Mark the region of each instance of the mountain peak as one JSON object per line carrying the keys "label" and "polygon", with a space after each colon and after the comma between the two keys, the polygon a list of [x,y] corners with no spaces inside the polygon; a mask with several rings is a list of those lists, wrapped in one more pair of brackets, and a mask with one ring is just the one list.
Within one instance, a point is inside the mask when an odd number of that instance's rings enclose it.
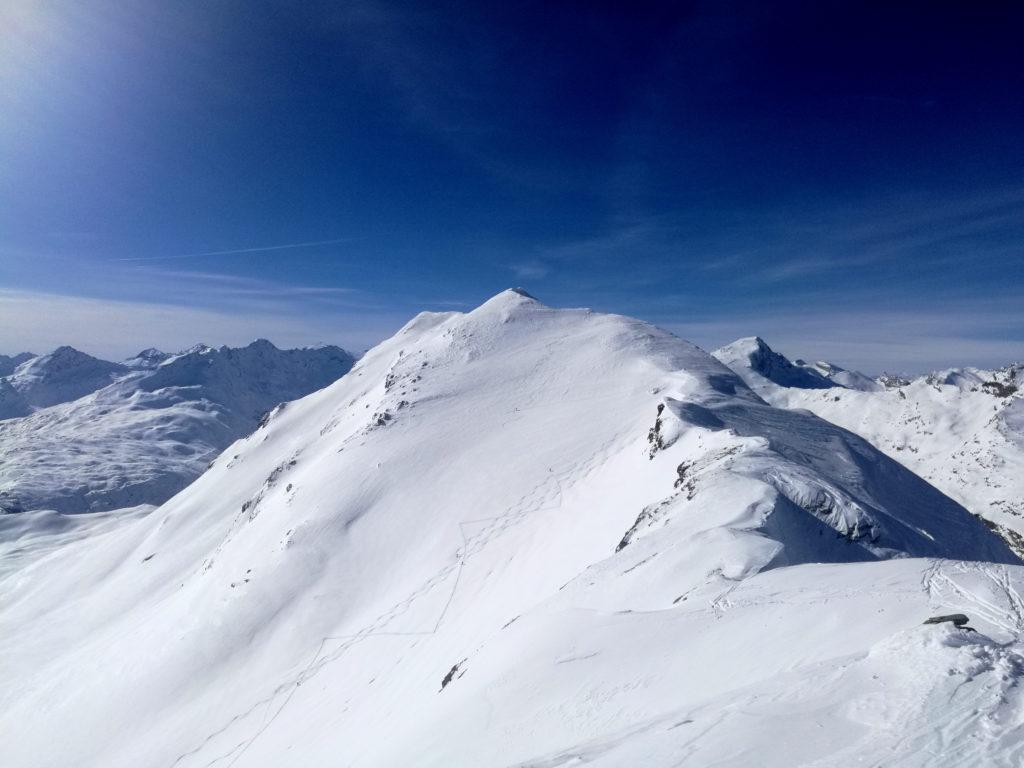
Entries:
{"label": "mountain peak", "polygon": [[765,352],[771,354],[775,354],[771,348],[763,338],[755,335],[756,336],[741,337],[728,346],[733,348],[740,349]]}
{"label": "mountain peak", "polygon": [[88,357],[90,356],[69,345],[61,345],[54,350],[50,354],[44,357],[55,358]]}
{"label": "mountain peak", "polygon": [[277,347],[270,341],[264,338],[258,338],[247,345],[246,349],[255,350],[275,351],[279,351]]}
{"label": "mountain peak", "polygon": [[485,315],[496,312],[501,313],[513,312],[527,308],[544,308],[543,304],[524,290],[520,288],[509,288],[497,294],[486,301],[469,314],[474,316]]}
{"label": "mountain peak", "polygon": [[759,335],[739,339],[714,352],[713,356],[740,375],[754,389],[764,395],[764,388],[770,385],[798,389],[824,389],[836,387],[862,391],[877,391],[883,386],[870,377],[857,371],[851,371],[826,361],[807,362],[801,358],[793,362],[776,352]]}
{"label": "mountain peak", "polygon": [[517,305],[524,304],[541,304],[537,299],[522,288],[514,287],[505,290],[497,294],[480,306],[486,306],[493,303],[504,303]]}
{"label": "mountain peak", "polygon": [[119,375],[126,373],[131,369],[123,365],[95,358],[68,345],[63,345],[46,355],[30,359],[21,364],[8,379],[11,386],[21,394],[29,405],[35,407],[45,407],[75,399],[109,384]]}
{"label": "mountain peak", "polygon": [[56,370],[65,368],[69,366],[92,365],[119,367],[118,364],[96,358],[69,345],[61,345],[48,354],[30,358],[20,365],[18,370]]}
{"label": "mountain peak", "polygon": [[759,336],[742,338],[715,351],[713,356],[732,369],[747,381],[748,385],[757,388],[764,385],[766,380],[779,386],[809,389],[822,389],[836,386],[829,379],[813,368],[796,365],[784,356],[776,352]]}

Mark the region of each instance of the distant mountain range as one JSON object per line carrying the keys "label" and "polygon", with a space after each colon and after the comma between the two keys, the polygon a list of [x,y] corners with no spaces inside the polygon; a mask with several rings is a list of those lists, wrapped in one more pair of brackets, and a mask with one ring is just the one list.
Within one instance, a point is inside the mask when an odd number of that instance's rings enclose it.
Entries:
{"label": "distant mountain range", "polygon": [[0,420],[0,510],[53,509],[63,512],[99,511],[145,503],[160,504],[199,475],[209,461],[232,442],[253,430],[263,414],[279,403],[300,397],[329,384],[350,370],[354,357],[338,347],[282,350],[261,339],[243,348],[197,346],[183,353],[169,354],[150,349],[121,364],[100,360],[65,345],[49,354],[25,360],[0,382],[0,402],[7,420]]}

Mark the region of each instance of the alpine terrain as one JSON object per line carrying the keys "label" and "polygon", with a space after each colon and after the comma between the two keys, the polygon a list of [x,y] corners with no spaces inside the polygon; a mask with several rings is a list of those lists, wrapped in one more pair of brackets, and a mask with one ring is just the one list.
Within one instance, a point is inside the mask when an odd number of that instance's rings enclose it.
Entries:
{"label": "alpine terrain", "polygon": [[[1017,553],[1024,556],[1024,365],[1016,364],[992,371],[969,368],[952,369],[915,377],[883,376],[877,380],[824,363],[792,363],[758,338],[746,338],[713,352],[714,356],[738,373],[762,398],[779,407],[808,410],[863,437],[981,517],[1007,540]],[[813,376],[829,371],[825,384]]]}
{"label": "alpine terrain", "polygon": [[107,363],[68,347],[23,363],[5,380],[0,378],[0,408],[6,384],[23,408],[22,417],[0,420],[0,511],[53,510],[68,513],[109,510],[133,505],[162,503],[191,482],[224,447],[255,428],[261,416],[274,406],[321,388],[347,372],[354,362],[350,354],[335,346],[281,351],[264,339],[243,348],[212,348],[201,345],[175,356],[148,349],[125,364]]}
{"label": "alpine terrain", "polygon": [[[3,515],[4,537],[21,542],[17,558],[0,574],[0,726],[4,767],[457,766],[1018,766],[1024,759],[1023,569],[1004,541],[967,510],[862,438],[806,411],[774,407],[713,356],[657,328],[629,318],[549,308],[513,289],[467,313],[422,313],[323,390],[277,408],[254,432],[225,449],[201,477],[155,510],[89,515],[72,527],[53,516]],[[91,395],[96,410],[160,396],[169,359],[135,395]],[[932,616],[965,613],[974,632],[953,622],[923,623]]]}

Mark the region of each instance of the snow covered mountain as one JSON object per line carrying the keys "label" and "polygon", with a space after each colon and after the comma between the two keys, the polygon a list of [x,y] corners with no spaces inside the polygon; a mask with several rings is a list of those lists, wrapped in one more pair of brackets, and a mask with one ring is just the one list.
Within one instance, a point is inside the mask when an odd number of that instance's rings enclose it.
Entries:
{"label": "snow covered mountain", "polygon": [[173,355],[154,348],[148,348],[143,350],[133,357],[125,360],[123,364],[129,368],[137,370],[153,370]]}
{"label": "snow covered mountain", "polygon": [[[80,398],[36,411],[27,417],[0,422],[0,509],[53,509],[63,512],[97,511],[164,501],[199,475],[211,459],[232,441],[254,429],[262,415],[280,402],[295,399],[325,386],[351,369],[353,358],[338,347],[280,350],[264,339],[240,349],[200,347],[174,357],[148,349],[126,366],[85,364],[82,354],[64,348],[40,360],[44,374],[55,370],[47,358],[82,360],[86,375],[79,380],[68,374],[60,378],[62,392],[71,392],[105,379],[106,385]],[[37,371],[21,365],[13,378],[24,382]],[[39,375],[36,380],[53,383],[56,377]],[[123,374],[111,384],[108,377],[115,373]]]}
{"label": "snow covered mountain", "polygon": [[774,352],[760,337],[746,337],[738,340],[732,344],[716,351],[713,355],[727,366],[733,369],[739,368],[747,372],[748,385],[757,392],[772,385],[810,389],[827,389],[836,384],[816,369],[794,364],[784,356]]}
{"label": "snow covered mountain", "polygon": [[37,356],[29,352],[25,352],[10,356],[0,354],[0,377],[4,377],[10,375],[19,365]]}
{"label": "snow covered mountain", "polygon": [[7,383],[16,390],[31,408],[42,408],[76,399],[109,384],[119,376],[128,372],[127,368],[119,364],[98,359],[68,346],[62,346],[49,354],[32,358],[18,365],[14,372],[7,377]]}
{"label": "snow covered mountain", "polygon": [[816,371],[835,385],[862,391],[879,391],[884,388],[883,384],[868,376],[857,371],[851,371],[829,362],[823,361],[817,361],[813,363],[808,363],[797,358],[795,365]]}
{"label": "snow covered mountain", "polygon": [[[781,408],[806,409],[860,435],[978,515],[984,517],[1020,554],[1024,554],[1024,366],[1012,365],[1000,370],[952,369],[913,378],[887,377],[870,388],[858,380],[847,381],[842,389],[805,389],[796,384],[782,384],[766,376],[753,357],[742,353],[751,343],[745,338],[712,353],[741,376],[762,397]],[[761,343],[773,356],[782,358]]]}
{"label": "snow covered mountain", "polygon": [[713,356],[741,375],[751,388],[758,392],[773,391],[775,386],[804,389],[823,389],[837,386],[864,391],[878,391],[884,388],[882,384],[859,372],[847,370],[829,362],[821,361],[810,363],[798,359],[794,362],[771,349],[761,337],[747,337],[714,351]]}
{"label": "snow covered mountain", "polygon": [[[8,533],[18,564],[0,579],[0,712],[5,766],[441,766],[900,765],[1018,765],[1022,755],[1022,570],[1003,542],[969,513],[862,439],[815,416],[769,406],[729,369],[688,342],[629,318],[547,308],[520,291],[505,291],[470,313],[421,314],[327,388],[276,410],[258,430],[228,448],[197,481],[149,515],[83,516],[90,535],[49,515],[22,514]],[[921,623],[934,613],[968,612],[977,632]]]}

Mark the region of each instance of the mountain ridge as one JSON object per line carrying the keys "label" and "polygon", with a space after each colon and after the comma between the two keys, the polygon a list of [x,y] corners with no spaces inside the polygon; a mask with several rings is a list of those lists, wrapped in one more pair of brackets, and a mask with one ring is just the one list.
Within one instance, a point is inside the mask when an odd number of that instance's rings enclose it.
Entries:
{"label": "mountain ridge", "polygon": [[121,376],[87,395],[0,423],[0,507],[11,509],[51,508],[64,512],[102,511],[124,506],[163,502],[199,474],[207,462],[231,442],[255,428],[264,413],[282,401],[295,399],[329,383],[352,367],[353,357],[337,346],[311,350],[279,350],[264,339],[242,348],[199,349],[174,355],[149,355],[149,367],[118,367]]}
{"label": "mountain ridge", "polygon": [[911,377],[881,376],[878,388],[843,387],[817,392],[770,382],[747,361],[726,348],[713,353],[728,362],[734,371],[751,383],[766,400],[779,407],[809,410],[862,436],[982,518],[1020,554],[1024,552],[1024,366],[1015,363],[998,369],[952,368]]}

